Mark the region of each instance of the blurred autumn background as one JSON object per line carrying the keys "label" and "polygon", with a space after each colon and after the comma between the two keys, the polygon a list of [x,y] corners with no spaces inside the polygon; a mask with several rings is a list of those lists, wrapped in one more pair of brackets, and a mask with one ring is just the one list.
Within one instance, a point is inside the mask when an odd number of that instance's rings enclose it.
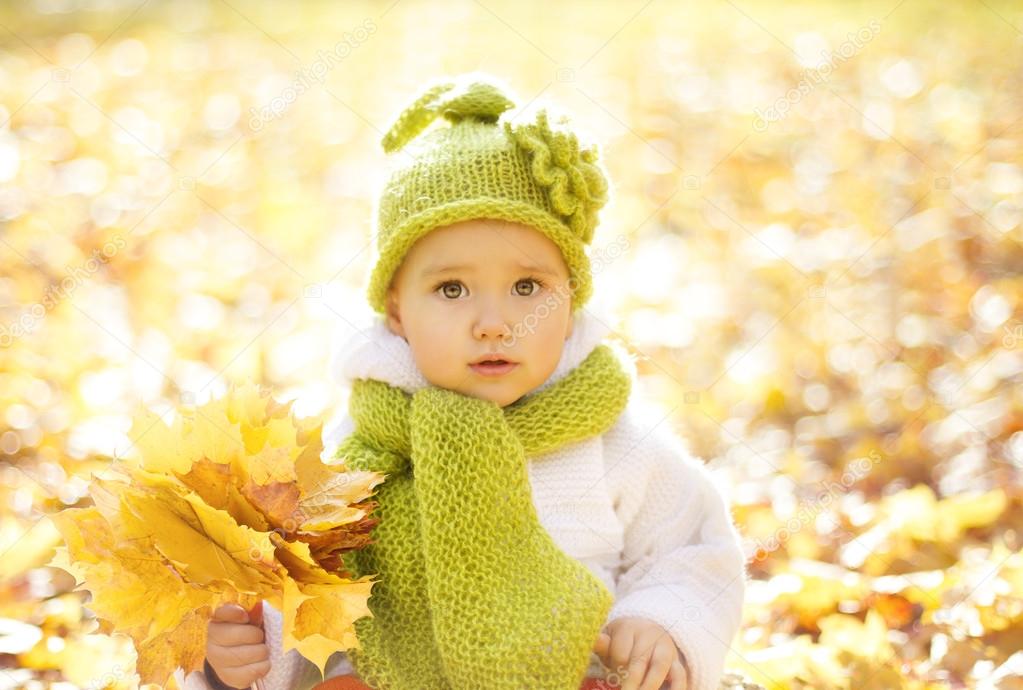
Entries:
{"label": "blurred autumn background", "polygon": [[86,503],[89,476],[129,449],[127,429],[141,406],[162,414],[221,395],[230,381],[258,381],[310,416],[343,407],[345,394],[328,378],[329,347],[369,316],[362,290],[372,255],[372,196],[386,160],[378,140],[425,79],[479,69],[500,76],[516,89],[523,112],[548,104],[565,110],[599,144],[616,189],[593,244],[599,304],[639,362],[643,388],[663,409],[650,424],[670,424],[721,477],[747,542],[751,577],[745,621],[728,666],[767,688],[1023,688],[1023,276],[1023,8],[1012,2],[635,2],[318,2],[34,0],[0,7],[0,687],[134,687],[134,653],[127,638],[100,635],[84,598],[60,571],[44,567],[60,537],[45,515]]}

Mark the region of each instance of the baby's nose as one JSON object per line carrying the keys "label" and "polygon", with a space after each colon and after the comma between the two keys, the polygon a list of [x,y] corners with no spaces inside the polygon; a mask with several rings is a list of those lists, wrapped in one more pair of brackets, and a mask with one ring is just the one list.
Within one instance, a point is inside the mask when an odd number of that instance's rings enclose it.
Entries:
{"label": "baby's nose", "polygon": [[488,338],[503,338],[511,335],[511,330],[507,323],[502,320],[481,320],[474,328],[474,336],[479,339]]}

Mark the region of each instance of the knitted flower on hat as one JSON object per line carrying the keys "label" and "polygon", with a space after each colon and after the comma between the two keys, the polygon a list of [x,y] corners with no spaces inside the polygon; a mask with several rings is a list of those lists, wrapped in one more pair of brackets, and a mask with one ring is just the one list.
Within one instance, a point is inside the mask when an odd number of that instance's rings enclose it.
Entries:
{"label": "knitted flower on hat", "polygon": [[[547,112],[541,109],[534,123],[514,126],[509,122],[504,123],[506,134],[531,156],[531,171],[535,179],[546,188],[553,209],[559,216],[583,242],[589,243],[597,224],[597,214],[608,198],[608,187],[606,179],[597,163],[597,151],[595,147],[581,149],[576,135],[570,131],[554,131],[549,125]],[[567,125],[567,118],[562,118],[558,123]]]}
{"label": "knitted flower on hat", "polygon": [[[412,244],[433,229],[466,220],[490,218],[529,225],[545,235],[559,247],[569,270],[573,312],[585,304],[593,293],[590,263],[584,247],[592,241],[600,210],[609,199],[609,186],[595,146],[583,147],[563,117],[552,127],[546,110],[540,110],[533,121],[520,123],[500,118],[515,105],[505,90],[487,75],[473,74],[428,86],[398,117],[381,142],[386,153],[402,154],[379,199],[376,228],[378,256],[370,276],[367,294],[371,307],[381,314],[386,312],[386,295],[393,277]],[[439,119],[450,126],[425,131]]]}

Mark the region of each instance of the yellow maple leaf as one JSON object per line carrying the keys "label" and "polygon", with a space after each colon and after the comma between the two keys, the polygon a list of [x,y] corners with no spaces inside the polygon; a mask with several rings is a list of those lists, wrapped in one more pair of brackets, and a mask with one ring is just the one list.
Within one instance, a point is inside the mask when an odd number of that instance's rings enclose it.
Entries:
{"label": "yellow maple leaf", "polygon": [[855,656],[870,659],[886,659],[891,657],[894,652],[887,638],[887,627],[881,614],[873,610],[868,610],[864,621],[846,614],[832,614],[822,619],[818,624],[821,631],[819,642],[824,646],[843,651]]}
{"label": "yellow maple leaf", "polygon": [[304,584],[288,578],[285,582],[284,598],[284,632],[282,644],[284,650],[295,648],[306,658],[313,662],[324,674],[327,661],[331,654],[338,650],[338,640],[343,649],[359,648],[354,628],[354,620],[371,614],[366,604],[373,582],[367,579],[335,584]]}

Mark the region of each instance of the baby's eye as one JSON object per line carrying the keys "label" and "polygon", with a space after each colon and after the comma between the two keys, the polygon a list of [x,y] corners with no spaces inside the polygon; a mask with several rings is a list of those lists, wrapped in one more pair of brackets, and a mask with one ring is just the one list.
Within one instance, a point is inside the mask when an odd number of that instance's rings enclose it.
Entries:
{"label": "baby's eye", "polygon": [[[454,281],[447,281],[437,286],[435,290],[440,290],[442,295],[451,299],[455,299],[459,297],[462,289],[461,283]],[[450,290],[450,288],[457,288],[457,291]]]}
{"label": "baby's eye", "polygon": [[[518,280],[515,286],[516,292],[519,296],[532,296],[535,292],[543,287],[543,285],[539,280],[531,278]],[[523,293],[519,288],[524,285],[536,285],[535,289],[531,287],[527,292]]]}

